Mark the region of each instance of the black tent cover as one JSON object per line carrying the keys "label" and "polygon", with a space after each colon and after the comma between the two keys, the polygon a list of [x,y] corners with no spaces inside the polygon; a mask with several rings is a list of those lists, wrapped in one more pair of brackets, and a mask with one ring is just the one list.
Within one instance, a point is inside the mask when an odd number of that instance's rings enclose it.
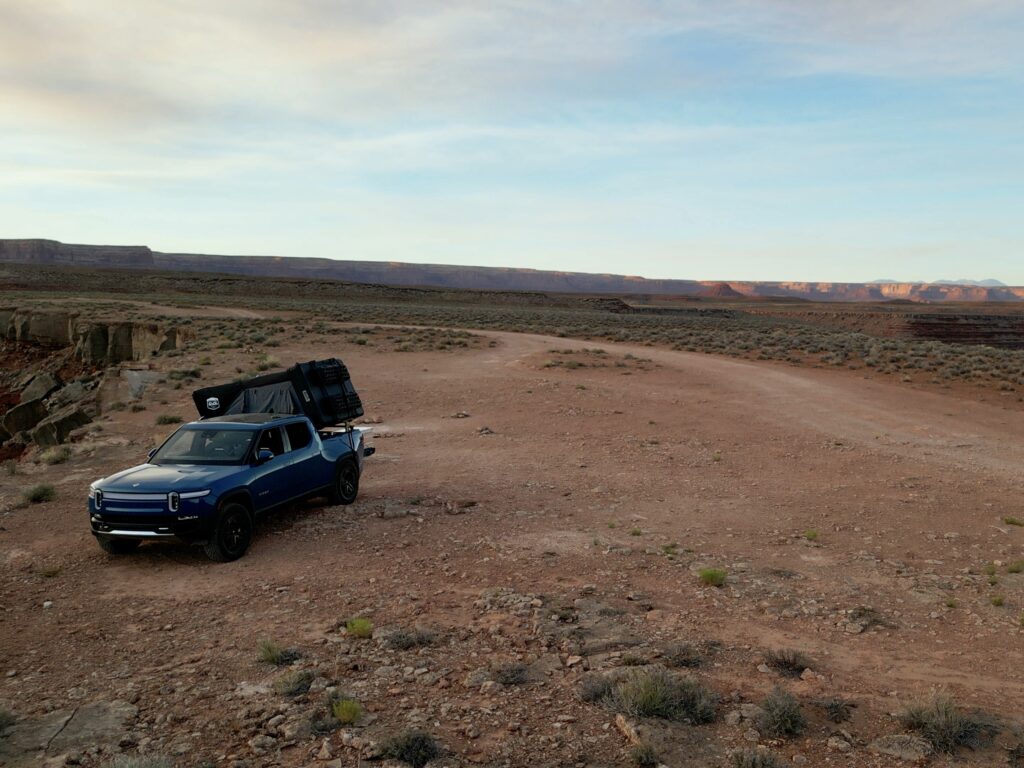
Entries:
{"label": "black tent cover", "polygon": [[333,359],[298,363],[283,371],[221,385],[202,388],[193,392],[193,400],[201,418],[249,413],[296,414],[306,415],[318,430],[343,424],[363,415],[364,411],[359,397],[354,388],[347,368],[339,359]]}

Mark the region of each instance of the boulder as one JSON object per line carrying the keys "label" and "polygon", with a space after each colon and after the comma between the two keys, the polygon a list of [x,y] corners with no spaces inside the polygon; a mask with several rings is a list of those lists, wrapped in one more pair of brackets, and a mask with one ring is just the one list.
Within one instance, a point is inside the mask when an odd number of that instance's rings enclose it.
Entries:
{"label": "boulder", "polygon": [[72,404],[41,421],[32,433],[32,439],[38,446],[47,447],[61,444],[68,440],[72,431],[89,423],[92,419],[80,405]]}
{"label": "boulder", "polygon": [[49,373],[40,373],[34,377],[21,393],[21,401],[26,402],[45,398],[60,386],[61,382],[57,377]]}
{"label": "boulder", "polygon": [[8,434],[13,435],[19,432],[31,429],[47,417],[48,412],[46,406],[40,398],[23,402],[7,411],[3,418],[2,423]]}
{"label": "boulder", "polygon": [[54,393],[50,398],[49,402],[51,409],[58,409],[74,403],[79,403],[93,394],[82,381],[75,381],[65,386]]}

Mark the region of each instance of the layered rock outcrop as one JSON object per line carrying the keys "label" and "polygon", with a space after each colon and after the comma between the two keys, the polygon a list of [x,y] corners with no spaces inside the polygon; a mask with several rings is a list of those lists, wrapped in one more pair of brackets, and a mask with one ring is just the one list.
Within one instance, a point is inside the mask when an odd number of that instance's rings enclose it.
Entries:
{"label": "layered rock outcrop", "polygon": [[35,344],[57,348],[73,347],[75,358],[89,365],[96,366],[144,360],[155,354],[180,348],[184,340],[182,328],[154,323],[89,319],[76,312],[11,308],[0,308],[0,335],[11,341]]}

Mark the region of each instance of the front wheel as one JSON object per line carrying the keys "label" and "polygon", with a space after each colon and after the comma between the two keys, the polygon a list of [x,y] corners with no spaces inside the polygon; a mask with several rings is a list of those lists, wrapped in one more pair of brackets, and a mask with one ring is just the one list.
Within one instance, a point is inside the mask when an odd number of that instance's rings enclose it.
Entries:
{"label": "front wheel", "polygon": [[352,461],[343,461],[338,467],[334,484],[330,493],[330,502],[335,505],[349,505],[354,503],[358,494],[359,480],[359,473],[357,465]]}
{"label": "front wheel", "polygon": [[248,549],[253,533],[253,520],[246,507],[236,503],[229,503],[223,507],[214,526],[209,542],[204,547],[206,555],[212,560],[218,562],[228,562],[240,558]]}
{"label": "front wheel", "polygon": [[97,538],[97,542],[103,551],[111,555],[126,555],[135,551],[139,546],[141,542],[137,540],[127,539],[119,539]]}

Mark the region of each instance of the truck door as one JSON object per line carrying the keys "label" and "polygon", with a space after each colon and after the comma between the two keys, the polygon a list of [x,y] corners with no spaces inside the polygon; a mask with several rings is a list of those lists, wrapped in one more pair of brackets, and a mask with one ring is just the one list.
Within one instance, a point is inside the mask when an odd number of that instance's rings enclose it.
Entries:
{"label": "truck door", "polygon": [[288,474],[295,487],[293,495],[303,495],[316,490],[331,482],[332,477],[325,477],[325,462],[321,454],[319,443],[314,439],[308,421],[301,421],[286,424],[284,428],[287,445],[286,457],[288,465]]}
{"label": "truck door", "polygon": [[262,449],[270,450],[275,456],[272,460],[253,468],[254,478],[251,484],[251,493],[258,512],[283,503],[290,498],[291,486],[288,476],[283,434],[280,427],[275,426],[263,430],[260,434],[255,448],[254,457]]}

